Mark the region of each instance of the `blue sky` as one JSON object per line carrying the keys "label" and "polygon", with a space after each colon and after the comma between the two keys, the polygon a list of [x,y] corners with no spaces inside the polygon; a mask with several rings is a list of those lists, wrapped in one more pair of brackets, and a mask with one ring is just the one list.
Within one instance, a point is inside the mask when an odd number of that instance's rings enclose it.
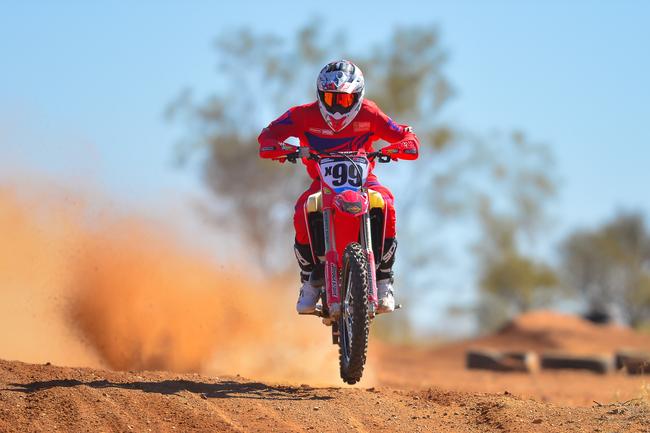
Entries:
{"label": "blue sky", "polygon": [[640,209],[650,216],[650,197],[645,187],[650,184],[650,133],[648,128],[650,92],[650,2],[638,1],[449,1],[351,2],[338,4],[293,1],[275,2],[142,1],[138,2],[26,1],[3,3],[0,16],[0,180],[18,166],[36,173],[47,173],[69,183],[83,179],[126,205],[155,208],[161,204],[184,207],[188,196],[201,189],[197,173],[173,168],[173,147],[183,130],[163,120],[164,107],[184,88],[190,87],[203,96],[218,85],[212,44],[216,35],[241,26],[288,35],[316,15],[330,28],[344,28],[355,51],[385,40],[395,26],[434,25],[441,29],[442,41],[450,55],[446,71],[459,92],[444,116],[481,133],[521,129],[532,139],[550,144],[564,182],[553,212],[561,216],[557,236],[574,226],[598,224],[619,209]]}

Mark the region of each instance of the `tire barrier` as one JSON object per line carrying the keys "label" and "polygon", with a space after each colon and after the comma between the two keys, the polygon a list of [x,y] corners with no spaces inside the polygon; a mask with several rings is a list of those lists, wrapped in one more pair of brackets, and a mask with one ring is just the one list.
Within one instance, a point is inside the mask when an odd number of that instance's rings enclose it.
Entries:
{"label": "tire barrier", "polygon": [[503,352],[487,349],[471,349],[466,352],[466,369],[477,369],[504,372],[524,372],[531,373],[539,370],[539,363],[537,355],[532,352]]}
{"label": "tire barrier", "polygon": [[567,369],[588,371],[600,374],[606,374],[623,369],[630,375],[650,374],[650,353],[632,350],[620,350],[614,354],[592,355],[580,355],[558,352],[544,353],[540,355],[531,351],[503,351],[486,348],[468,349],[465,354],[466,368],[499,372],[517,372],[534,373],[541,369],[548,370],[562,370]]}
{"label": "tire barrier", "polygon": [[601,374],[606,374],[613,371],[615,365],[613,355],[596,355],[590,356],[561,353],[545,353],[540,358],[542,369],[567,369],[586,370]]}
{"label": "tire barrier", "polygon": [[645,352],[637,350],[619,350],[615,355],[616,369],[624,369],[629,375],[639,375],[650,374],[650,352]]}

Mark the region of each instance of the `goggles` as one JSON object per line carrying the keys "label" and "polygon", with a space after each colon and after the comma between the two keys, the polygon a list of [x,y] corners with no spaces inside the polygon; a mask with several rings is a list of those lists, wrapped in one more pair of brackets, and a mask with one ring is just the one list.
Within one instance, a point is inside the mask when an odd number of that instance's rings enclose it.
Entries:
{"label": "goggles", "polygon": [[346,112],[358,101],[360,93],[346,93],[336,92],[320,91],[320,98],[323,103],[330,109],[335,112],[338,111]]}

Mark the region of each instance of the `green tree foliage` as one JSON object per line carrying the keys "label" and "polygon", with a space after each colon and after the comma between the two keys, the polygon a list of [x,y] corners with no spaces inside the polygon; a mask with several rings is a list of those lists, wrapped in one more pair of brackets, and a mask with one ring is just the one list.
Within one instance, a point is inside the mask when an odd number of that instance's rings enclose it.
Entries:
{"label": "green tree foliage", "polygon": [[580,230],[569,235],[562,244],[561,249],[564,286],[569,294],[581,296],[586,302],[591,310],[604,312],[621,311],[630,325],[638,326],[650,320],[650,234],[647,230],[642,216],[637,213],[625,213],[617,216],[595,230]]}
{"label": "green tree foliage", "polygon": [[[431,159],[437,163],[428,181],[435,186],[429,190],[429,202],[438,218],[437,226],[444,222],[460,222],[465,230],[475,232],[473,245],[477,267],[477,282],[480,289],[477,307],[465,311],[475,315],[480,329],[489,331],[499,326],[512,316],[532,307],[540,306],[550,301],[550,289],[555,278],[550,266],[533,259],[539,234],[549,230],[549,204],[556,194],[557,180],[553,158],[546,145],[530,141],[523,133],[495,134],[485,137],[458,129],[454,133],[454,141]],[[428,174],[424,171],[419,175],[426,178]],[[454,310],[463,310],[461,306],[455,306]]]}
{"label": "green tree foliage", "polygon": [[[308,184],[303,168],[277,166],[275,162],[260,160],[257,156],[257,136],[261,128],[292,105],[309,102],[315,99],[315,78],[322,65],[346,53],[345,40],[339,35],[323,35],[315,21],[301,29],[293,39],[284,39],[269,35],[257,35],[246,29],[220,37],[216,43],[219,77],[225,85],[213,95],[198,102],[186,91],[172,106],[169,112],[171,118],[181,118],[187,123],[189,132],[180,152],[182,157],[190,156],[198,149],[206,151],[202,171],[206,183],[219,199],[219,206],[210,210],[221,226],[230,226],[242,235],[259,254],[260,262],[277,269],[278,265],[290,263],[281,251],[290,251],[285,244],[290,231],[293,203]],[[412,124],[431,122],[435,113],[450,96],[450,88],[440,69],[446,57],[439,48],[436,29],[396,30],[389,43],[380,45],[368,54],[352,56],[362,67],[367,78],[369,98],[376,98],[393,117],[407,119]],[[422,131],[425,138],[429,135],[435,138],[435,146],[442,148],[452,135],[436,125]]]}
{"label": "green tree foliage", "polygon": [[[219,37],[215,44],[218,61],[217,68],[221,85],[217,92],[205,99],[197,101],[187,90],[169,109],[169,118],[184,120],[189,132],[179,151],[182,159],[190,157],[198,151],[203,155],[202,172],[206,184],[218,199],[218,205],[205,207],[220,227],[238,233],[249,246],[248,251],[255,252],[262,268],[285,268],[291,249],[286,245],[293,213],[292,204],[306,186],[307,178],[303,170],[292,167],[280,167],[275,163],[258,158],[257,136],[264,125],[294,104],[306,102],[309,90],[316,92],[309,84],[315,83],[314,71],[318,71],[327,55],[324,48],[333,45],[332,40],[321,39],[314,24],[301,30],[291,42],[271,35],[257,35],[246,29]],[[277,248],[280,241],[283,248]]]}
{"label": "green tree foliage", "polygon": [[418,160],[391,164],[377,168],[382,180],[394,190],[399,210],[398,220],[401,243],[399,262],[408,264],[407,272],[400,272],[401,286],[413,289],[400,294],[401,299],[431,287],[431,264],[445,255],[444,241],[439,235],[445,223],[457,223],[477,227],[484,202],[513,220],[517,235],[536,232],[543,218],[545,203],[555,189],[551,167],[552,162],[545,146],[531,144],[519,133],[495,137],[483,137],[444,120],[444,108],[455,93],[443,69],[447,59],[435,27],[398,28],[383,41],[360,52],[349,53],[343,35],[326,33],[316,20],[288,38],[257,34],[245,29],[221,36],[215,44],[220,85],[210,97],[198,100],[186,91],[170,109],[170,116],[186,122],[188,132],[180,156],[202,155],[202,172],[206,183],[218,199],[211,211],[220,225],[240,234],[267,269],[279,270],[294,266],[289,257],[293,203],[309,182],[302,168],[259,159],[256,138],[262,127],[293,105],[315,100],[315,78],[323,63],[340,58],[349,58],[362,67],[366,78],[367,96],[398,122],[412,124],[421,140],[421,156]]}
{"label": "green tree foliage", "polygon": [[482,266],[480,282],[480,287],[487,295],[499,300],[505,311],[511,313],[518,313],[527,311],[549,299],[548,290],[557,285],[557,277],[550,266],[532,260],[522,254],[516,240],[517,224],[511,220],[487,214],[483,215],[484,235],[479,251],[481,256],[480,262]]}

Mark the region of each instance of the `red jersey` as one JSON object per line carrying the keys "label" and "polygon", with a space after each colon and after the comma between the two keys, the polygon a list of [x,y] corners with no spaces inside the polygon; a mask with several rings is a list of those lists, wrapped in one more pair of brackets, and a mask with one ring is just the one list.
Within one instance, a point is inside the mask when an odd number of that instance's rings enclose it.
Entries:
{"label": "red jersey", "polygon": [[[262,131],[258,138],[261,147],[268,143],[274,144],[285,141],[288,137],[298,137],[301,146],[306,146],[317,151],[327,152],[332,151],[356,151],[363,148],[368,152],[374,152],[373,143],[378,140],[383,140],[393,144],[404,141],[412,141],[417,153],[419,142],[415,134],[405,125],[398,124],[380,110],[376,104],[368,99],[364,99],[359,112],[351,123],[340,131],[335,132],[327,125],[320,112],[318,102],[314,102],[291,108]],[[312,179],[318,179],[318,170],[316,161],[303,159],[303,163],[307,166],[307,171]],[[260,154],[265,157],[264,153],[261,148]],[[369,169],[374,168],[374,162]]]}

